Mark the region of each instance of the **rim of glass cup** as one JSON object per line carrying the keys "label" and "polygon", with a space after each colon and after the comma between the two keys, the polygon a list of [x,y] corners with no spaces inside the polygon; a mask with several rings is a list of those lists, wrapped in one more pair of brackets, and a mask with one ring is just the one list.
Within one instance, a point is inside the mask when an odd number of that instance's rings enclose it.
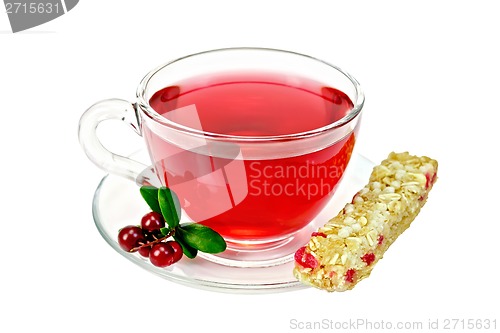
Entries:
{"label": "rim of glass cup", "polygon": [[[165,63],[150,71],[141,81],[136,92],[139,106],[146,116],[152,120],[178,131],[199,137],[210,138],[216,140],[245,142],[266,141],[286,141],[306,138],[316,136],[343,126],[348,123],[359,115],[363,107],[365,98],[359,83],[355,78],[340,68],[327,62],[308,55],[292,51],[271,48],[249,47],[233,47],[231,48],[222,48],[199,52],[187,55]],[[153,77],[157,73],[170,65],[188,58],[210,53],[214,53],[226,51],[239,51],[243,51],[248,50],[253,51],[274,52],[285,53],[307,58],[311,60],[319,62],[336,70],[342,74],[352,83],[355,90],[355,97],[353,101],[353,107],[347,115],[340,119],[325,126],[302,132],[290,134],[261,136],[252,136],[230,135],[199,130],[182,125],[172,121],[158,114],[149,104],[145,97],[149,82]]]}

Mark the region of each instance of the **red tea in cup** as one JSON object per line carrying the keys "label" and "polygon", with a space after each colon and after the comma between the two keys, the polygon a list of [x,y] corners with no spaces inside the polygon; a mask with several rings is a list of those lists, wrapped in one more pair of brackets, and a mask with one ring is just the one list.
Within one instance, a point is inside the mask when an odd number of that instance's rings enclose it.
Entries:
{"label": "red tea in cup", "polygon": [[[144,135],[148,144],[150,155],[164,186],[168,186],[176,192],[187,215],[193,220],[211,227],[224,236],[229,242],[262,243],[286,238],[309,223],[329,201],[349,161],[355,141],[356,129],[336,142],[311,152],[303,153],[299,151],[293,156],[261,158],[249,158],[244,150],[240,151],[237,144],[229,147],[236,149],[232,159],[222,156],[207,144],[186,149],[154,133],[148,127],[144,127]],[[271,72],[236,72],[215,74],[191,78],[157,91],[148,102],[158,114],[183,126],[205,132],[245,138],[252,137],[256,139],[287,135],[295,135],[327,126],[343,118],[352,110],[353,104],[349,97],[341,91],[308,78]]]}

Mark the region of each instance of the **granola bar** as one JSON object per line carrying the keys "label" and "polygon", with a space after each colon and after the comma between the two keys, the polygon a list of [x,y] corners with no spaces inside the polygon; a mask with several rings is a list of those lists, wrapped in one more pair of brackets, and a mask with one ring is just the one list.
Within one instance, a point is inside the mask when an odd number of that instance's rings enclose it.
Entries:
{"label": "granola bar", "polygon": [[351,289],[360,281],[369,276],[374,266],[393,242],[408,228],[426,202],[428,194],[437,178],[438,161],[426,157],[413,156],[408,153],[393,153],[379,165],[374,167],[368,184],[354,196],[352,202],[345,205],[342,211],[312,235],[308,244],[295,252],[295,266],[293,272],[296,278],[306,284],[329,291],[343,291]]}

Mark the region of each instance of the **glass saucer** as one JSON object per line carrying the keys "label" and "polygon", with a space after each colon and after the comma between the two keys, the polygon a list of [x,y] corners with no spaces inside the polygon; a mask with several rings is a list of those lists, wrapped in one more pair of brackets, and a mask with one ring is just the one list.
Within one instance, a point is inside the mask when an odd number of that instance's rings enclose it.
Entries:
{"label": "glass saucer", "polygon": [[[148,259],[142,257],[136,253],[131,254],[123,251],[117,241],[118,230],[127,225],[137,225],[144,214],[149,208],[141,197],[138,187],[135,183],[117,176],[107,175],[101,181],[96,190],[93,201],[93,217],[98,230],[107,243],[119,253],[135,264],[150,272],[173,282],[193,287],[224,292],[249,293],[290,291],[308,287],[296,280],[292,272],[294,264],[292,259],[279,265],[267,267],[255,267],[247,268],[227,266],[210,261],[200,255],[191,260],[186,258],[167,268],[159,268],[151,264]],[[363,156],[355,153],[333,198],[323,211],[307,227],[300,231],[297,236],[307,240],[310,234],[339,212],[346,202],[350,202],[354,194],[365,185],[373,168],[374,164]]]}

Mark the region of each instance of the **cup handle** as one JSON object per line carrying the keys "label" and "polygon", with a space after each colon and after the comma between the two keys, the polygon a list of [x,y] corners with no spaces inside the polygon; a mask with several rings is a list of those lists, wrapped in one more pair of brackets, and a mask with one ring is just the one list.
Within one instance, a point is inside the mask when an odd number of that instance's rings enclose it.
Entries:
{"label": "cup handle", "polygon": [[97,136],[96,130],[98,126],[102,121],[109,120],[119,120],[123,121],[131,127],[138,135],[142,136],[139,117],[135,105],[127,101],[119,99],[108,99],[96,103],[89,108],[82,116],[79,123],[78,133],[80,143],[84,151],[90,160],[99,167],[107,172],[121,176],[136,182],[138,176],[148,167],[137,161],[111,152],[104,147]]}

